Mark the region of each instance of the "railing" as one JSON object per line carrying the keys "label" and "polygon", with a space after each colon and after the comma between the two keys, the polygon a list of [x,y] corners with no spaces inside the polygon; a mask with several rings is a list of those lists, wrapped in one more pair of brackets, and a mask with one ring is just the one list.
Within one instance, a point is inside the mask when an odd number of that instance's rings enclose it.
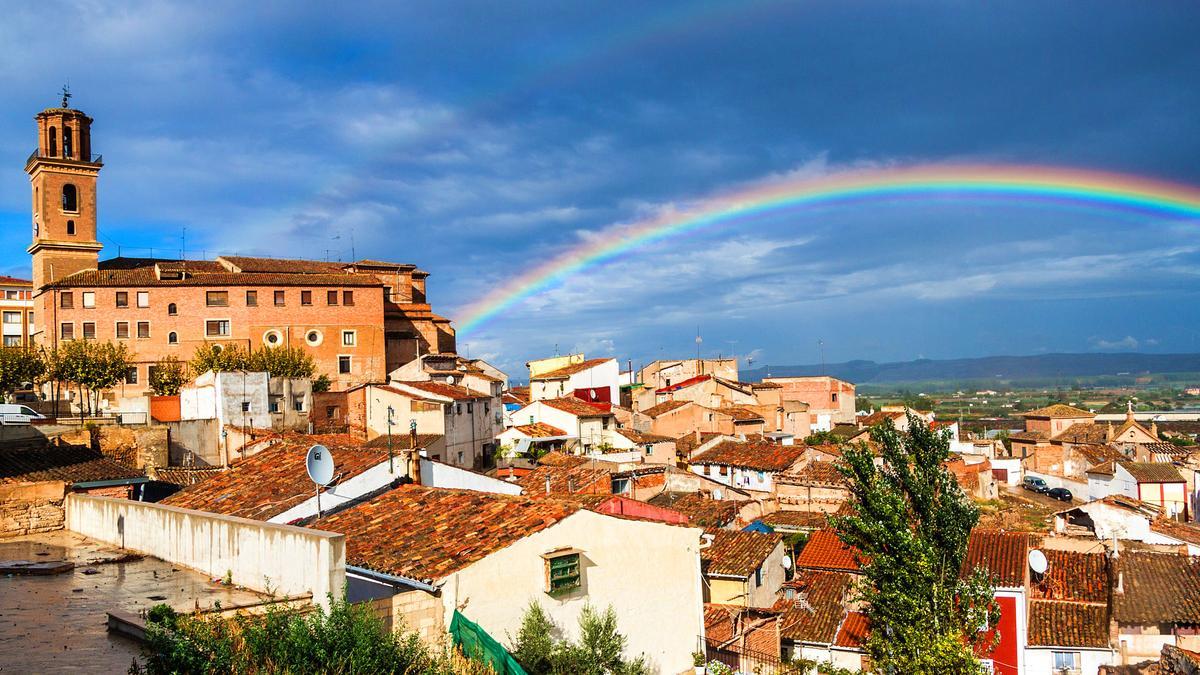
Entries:
{"label": "railing", "polygon": [[756,675],[804,675],[812,670],[806,665],[788,663],[775,654],[767,653],[732,645],[722,648],[721,643],[704,637],[705,663],[710,664],[715,661],[725,665],[735,673],[744,673]]}
{"label": "railing", "polygon": [[103,164],[103,159],[102,155],[94,154],[90,155],[90,160],[85,160],[80,158],[70,157],[55,157],[41,154],[39,147],[31,153],[27,159],[27,163],[31,162],[35,159],[54,159],[84,163],[99,164]]}

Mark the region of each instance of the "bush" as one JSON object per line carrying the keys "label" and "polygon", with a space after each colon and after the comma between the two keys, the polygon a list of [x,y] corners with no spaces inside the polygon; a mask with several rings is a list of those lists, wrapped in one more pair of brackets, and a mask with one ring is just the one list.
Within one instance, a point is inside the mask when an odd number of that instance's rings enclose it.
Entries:
{"label": "bush", "polygon": [[174,396],[179,394],[180,389],[189,376],[187,366],[174,356],[168,356],[158,360],[150,372],[147,384],[156,396]]}
{"label": "bush", "polygon": [[578,643],[563,639],[554,639],[562,634],[537,602],[532,602],[524,615],[521,627],[511,653],[529,675],[638,675],[650,672],[642,655],[628,661],[622,656],[628,639],[617,630],[616,615],[611,606],[601,614],[589,605],[584,606],[579,618],[580,638]]}

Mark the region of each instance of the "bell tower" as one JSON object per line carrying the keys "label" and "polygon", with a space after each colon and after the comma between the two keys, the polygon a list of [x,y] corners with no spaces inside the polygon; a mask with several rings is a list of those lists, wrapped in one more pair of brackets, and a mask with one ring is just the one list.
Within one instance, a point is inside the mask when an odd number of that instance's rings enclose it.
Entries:
{"label": "bell tower", "polygon": [[[30,176],[33,202],[32,217],[32,242],[27,250],[32,256],[32,279],[35,299],[44,286],[76,272],[97,267],[99,252],[103,246],[97,241],[97,180],[103,159],[92,154],[90,131],[92,119],[80,111],[69,107],[70,93],[64,87],[61,107],[46,109],[37,115],[38,145],[27,161],[25,170]],[[41,322],[44,312],[35,318]]]}

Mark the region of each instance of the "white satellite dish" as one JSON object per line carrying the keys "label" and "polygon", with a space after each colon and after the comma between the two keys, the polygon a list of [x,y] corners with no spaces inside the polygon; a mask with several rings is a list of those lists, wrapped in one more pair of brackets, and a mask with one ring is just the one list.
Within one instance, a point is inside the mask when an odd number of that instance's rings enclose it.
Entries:
{"label": "white satellite dish", "polygon": [[306,460],[306,467],[308,475],[318,486],[326,486],[332,480],[335,466],[332,455],[326,447],[318,444],[309,448]]}
{"label": "white satellite dish", "polygon": [[1048,568],[1048,561],[1044,553],[1036,549],[1032,549],[1028,555],[1028,563],[1030,568],[1037,574],[1044,574]]}
{"label": "white satellite dish", "polygon": [[785,555],[782,560],[782,567],[786,570],[791,568],[793,563],[791,557]]}

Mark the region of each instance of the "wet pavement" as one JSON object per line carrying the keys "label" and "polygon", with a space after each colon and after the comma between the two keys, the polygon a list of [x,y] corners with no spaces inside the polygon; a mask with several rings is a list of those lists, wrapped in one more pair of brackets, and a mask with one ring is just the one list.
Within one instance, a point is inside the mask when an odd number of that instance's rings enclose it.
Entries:
{"label": "wet pavement", "polygon": [[106,632],[106,611],[117,609],[137,614],[163,602],[182,612],[211,608],[216,601],[226,608],[260,601],[260,594],[215,583],[203,574],[150,557],[130,560],[125,551],[92,542],[71,532],[61,531],[21,538],[0,540],[0,560],[27,560],[41,562],[66,559],[75,563],[74,570],[61,574],[44,576],[0,576],[0,673],[124,673],[141,650],[138,642]]}

